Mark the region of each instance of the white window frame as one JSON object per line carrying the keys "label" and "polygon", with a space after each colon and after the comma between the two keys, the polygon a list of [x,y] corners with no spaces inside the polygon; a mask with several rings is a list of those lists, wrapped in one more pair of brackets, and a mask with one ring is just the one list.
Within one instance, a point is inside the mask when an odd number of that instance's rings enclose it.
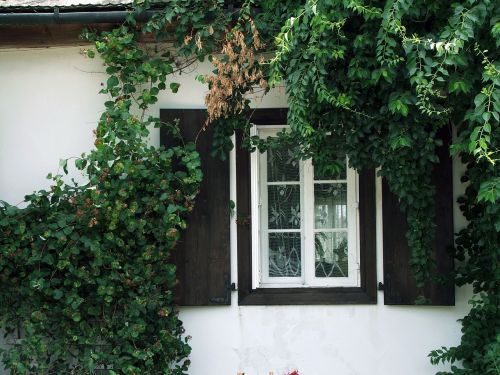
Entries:
{"label": "white window frame", "polygon": [[[297,230],[301,235],[301,277],[283,277],[277,278],[268,276],[268,263],[269,259],[267,249],[268,239],[267,224],[267,181],[263,181],[266,175],[266,161],[267,153],[255,152],[251,153],[251,163],[252,255],[252,288],[281,288],[334,287],[359,287],[361,282],[360,273],[359,205],[358,173],[351,168],[347,168],[346,180],[314,180],[313,163],[309,160],[299,162],[301,193],[300,197],[301,217],[301,229]],[[341,229],[314,229],[314,183],[327,183],[346,182],[347,179],[347,212],[348,226],[347,230],[348,246],[348,277],[315,277],[315,232],[327,232],[346,231]],[[253,126],[251,130],[251,136],[257,135],[263,138],[274,136],[281,130],[289,128],[288,125],[267,125],[263,126]],[[286,232],[293,232],[293,230],[286,230]]]}

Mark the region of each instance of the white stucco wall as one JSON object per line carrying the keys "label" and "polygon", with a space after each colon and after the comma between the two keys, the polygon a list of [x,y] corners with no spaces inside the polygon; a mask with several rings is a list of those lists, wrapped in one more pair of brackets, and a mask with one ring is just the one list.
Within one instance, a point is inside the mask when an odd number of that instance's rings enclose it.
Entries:
{"label": "white stucco wall", "polygon": [[[276,375],[283,375],[287,371],[298,369],[301,375],[432,375],[440,368],[430,365],[426,355],[434,348],[458,344],[460,336],[460,326],[456,321],[466,314],[469,290],[457,289],[455,307],[391,307],[383,305],[383,294],[379,292],[377,305],[365,306],[320,306],[238,307],[236,293],[232,297],[233,305],[228,307],[182,308],[181,314],[187,333],[193,337],[190,375],[235,375],[239,371],[248,375],[267,375],[271,370]],[[103,107],[104,96],[97,94],[104,76],[99,61],[88,59],[79,54],[79,47],[26,50],[0,50],[0,199],[13,203],[19,203],[25,194],[47,186],[46,173],[57,171],[59,158],[78,155],[93,146],[93,131]],[[204,86],[194,81],[195,72],[181,77],[181,87],[177,95],[164,95],[151,111],[157,115],[159,108],[203,108]],[[283,92],[276,92],[257,105],[262,107],[285,106]],[[236,282],[235,223],[232,227],[232,278]],[[381,243],[379,239],[377,272],[380,280],[382,273]],[[460,228],[465,223],[455,207],[455,227]],[[378,230],[381,234],[380,190],[378,191]],[[457,167],[455,173],[455,196],[460,191]],[[158,143],[158,133],[153,133],[151,142]],[[234,200],[234,180],[231,188]]]}

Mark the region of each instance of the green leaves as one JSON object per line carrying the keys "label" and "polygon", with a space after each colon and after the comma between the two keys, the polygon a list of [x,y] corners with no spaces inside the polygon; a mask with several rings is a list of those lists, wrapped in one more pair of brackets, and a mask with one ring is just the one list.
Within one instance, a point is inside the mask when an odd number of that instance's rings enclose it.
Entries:
{"label": "green leaves", "polygon": [[95,56],[95,51],[91,49],[88,49],[86,52],[88,57],[90,58],[94,58]]}
{"label": "green leaves", "polygon": [[455,80],[451,80],[448,86],[448,89],[450,93],[463,93],[467,94],[470,92],[471,88],[471,83],[467,81],[463,80],[459,80],[457,79]]}
{"label": "green leaves", "polygon": [[408,114],[409,109],[407,104],[405,103],[400,99],[396,99],[389,102],[389,106],[388,106],[391,113],[395,114],[399,114],[405,117],[409,115]]}
{"label": "green leaves", "polygon": [[169,86],[172,92],[173,93],[177,93],[179,89],[180,85],[181,84],[173,82],[169,84],[171,85]]}
{"label": "green leaves", "polygon": [[112,89],[119,84],[119,81],[117,77],[115,76],[110,76],[107,81],[107,88],[108,90]]}
{"label": "green leaves", "polygon": [[[175,124],[165,125],[182,146],[156,149],[148,145],[149,125],[158,123],[157,119],[137,115],[137,107],[144,110],[157,101],[160,91],[166,88],[167,75],[172,74],[177,63],[189,65],[189,59],[169,53],[163,58],[138,43],[139,29],[122,26],[100,35],[86,34],[95,44],[95,49],[104,63],[108,77],[101,92],[109,95],[95,131],[95,148],[75,159],[75,167],[85,175],[86,184],[67,183],[60,174],[48,174],[52,186],[49,191],[41,190],[27,196],[23,209],[0,202],[0,330],[11,331],[21,323],[24,335],[22,341],[0,353],[0,357],[8,369],[17,374],[40,373],[66,374],[77,370],[90,375],[100,365],[112,366],[114,374],[163,373],[178,375],[186,373],[190,348],[183,337],[183,328],[173,308],[172,289],[175,283],[175,267],[169,264],[169,254],[186,225],[186,214],[193,206],[202,177],[199,156],[192,143],[183,144]],[[68,175],[68,159],[61,159],[59,166]],[[170,83],[170,89],[175,93],[179,88],[179,83]],[[197,13],[213,17],[213,10],[204,10]],[[128,16],[127,23],[135,22]],[[88,57],[95,52],[89,49]]]}
{"label": "green leaves", "polygon": [[[0,290],[2,329],[9,329],[19,321],[26,322],[23,341],[1,353],[5,365],[14,372],[27,367],[38,373],[46,370],[55,373],[68,373],[75,363],[90,374],[98,362],[112,365],[116,373],[125,373],[127,368],[153,373],[168,371],[176,375],[184,374],[188,364],[183,362],[190,350],[182,336],[182,327],[175,312],[157,317],[160,311],[173,311],[172,291],[175,281],[174,271],[168,264],[169,254],[182,229],[186,227],[185,214],[196,196],[201,178],[199,157],[192,144],[167,150],[151,148],[141,127],[129,127],[124,133],[135,147],[130,148],[105,133],[96,132],[103,146],[74,161],[78,169],[86,169],[90,183],[80,187],[64,184],[58,176],[54,177],[57,189],[53,192],[41,191],[27,197],[27,207],[22,209],[0,203]],[[87,351],[88,345],[103,345],[97,354]],[[106,118],[114,118],[116,106],[108,106]],[[170,363],[180,364],[175,371],[171,369]],[[69,349],[75,357],[68,359],[66,354]],[[181,172],[184,178],[173,178]],[[49,205],[44,204],[46,199],[53,202]],[[157,332],[166,332],[160,338]],[[33,343],[45,342],[38,346]]]}
{"label": "green leaves", "polygon": [[390,146],[392,150],[395,150],[404,147],[411,147],[411,140],[408,136],[404,134],[401,134],[397,136],[390,139]]}
{"label": "green leaves", "polygon": [[478,193],[477,198],[480,203],[482,201],[487,202],[494,203],[500,200],[500,177],[495,177],[485,181],[481,183]]}
{"label": "green leaves", "polygon": [[64,293],[63,292],[61,289],[58,289],[54,290],[53,294],[53,298],[57,300],[60,300],[63,296]]}
{"label": "green leaves", "polygon": [[[60,175],[49,175],[53,186],[26,197],[26,207],[22,209],[0,202],[0,314],[3,328],[12,329],[17,322],[24,322],[25,340],[0,354],[7,367],[16,373],[68,373],[76,361],[66,355],[70,350],[83,370],[91,374],[101,364],[113,365],[110,374],[161,373],[184,374],[189,347],[182,338],[182,328],[172,308],[173,268],[168,266],[168,255],[186,224],[185,215],[193,205],[202,177],[199,158],[192,143],[159,151],[148,146],[149,125],[160,125],[154,118],[145,120],[133,110],[134,106],[145,112],[170,82],[169,75],[219,50],[219,45],[232,22],[219,3],[211,5],[195,1],[187,8],[185,1],[173,0],[146,23],[138,26],[130,13],[124,25],[98,35],[84,32],[106,66],[107,79],[101,91],[109,96],[96,130],[95,149],[75,160],[75,167],[86,174],[88,181],[83,187],[65,183]],[[407,238],[413,252],[412,265],[420,286],[429,277],[432,263],[428,253],[432,242],[434,204],[429,175],[436,158],[436,129],[457,125],[458,138],[453,148],[467,165],[468,186],[460,204],[469,225],[458,234],[455,257],[462,261],[456,270],[458,283],[471,283],[481,298],[462,321],[464,333],[461,346],[433,351],[431,361],[461,361],[470,373],[492,373],[496,349],[494,335],[498,325],[498,234],[500,230],[498,153],[500,106],[498,53],[500,29],[494,1],[440,2],[392,1],[373,6],[361,1],[291,3],[271,0],[260,3],[263,11],[256,13],[248,6],[240,15],[253,18],[255,22],[240,25],[245,38],[252,39],[255,26],[270,50],[277,49],[272,61],[253,64],[272,85],[284,85],[288,96],[290,133],[295,152],[301,157],[310,157],[326,171],[335,172],[338,153],[348,154],[350,164],[358,169],[377,166],[406,211],[409,225]],[[229,138],[237,128],[249,133],[248,100],[239,101],[255,83],[247,77],[223,103],[244,103],[230,116],[210,125],[215,127],[214,152],[224,156],[233,145]],[[159,45],[154,47],[137,42],[141,32],[153,33]],[[163,48],[167,30],[177,49]],[[150,8],[150,0],[137,2],[138,12]],[[178,94],[180,85],[172,81],[167,88]],[[174,138],[179,136],[174,124],[167,125]],[[60,167],[68,174],[68,160],[61,160]],[[249,59],[233,69],[247,68]],[[99,352],[84,349],[99,344]],[[94,49],[88,49],[87,56],[94,57]],[[241,53],[233,50],[236,63]],[[458,366],[451,373],[460,374]]]}
{"label": "green leaves", "polygon": [[60,159],[59,164],[60,168],[61,166],[65,174],[68,174],[68,165],[67,167],[68,160],[66,159]]}
{"label": "green leaves", "polygon": [[87,160],[82,158],[83,159],[76,159],[75,161],[75,165],[78,170],[82,170],[86,167],[88,162]]}
{"label": "green leaves", "polygon": [[[497,1],[456,1],[451,4],[437,1],[415,2],[404,0],[382,2],[378,8],[370,8],[364,2],[351,0],[342,2],[322,2],[312,9],[316,2],[301,3],[289,9],[281,9],[277,1],[266,2],[268,8],[258,16],[261,28],[275,38],[276,55],[271,61],[270,82],[278,86],[285,82],[289,108],[288,119],[299,155],[332,163],[327,151],[330,147],[347,152],[351,165],[358,168],[376,165],[404,206],[409,225],[407,236],[413,254],[411,262],[418,282],[421,286],[433,271],[428,249],[432,246],[433,220],[435,208],[430,181],[430,171],[437,158],[436,130],[443,127],[456,131],[457,136],[451,151],[468,166],[466,196],[459,204],[469,225],[458,234],[455,255],[459,262],[456,279],[460,284],[471,283],[476,293],[485,292],[462,322],[463,335],[461,344],[454,348],[443,348],[432,353],[433,364],[441,361],[460,362],[462,366],[454,365],[447,374],[485,374],[498,372],[498,361],[492,360],[498,352],[499,302],[499,276],[498,272],[500,217],[499,205],[500,83],[498,52],[500,30]],[[344,21],[346,26],[326,34],[326,24]],[[337,137],[339,145],[327,145],[325,133]],[[273,19],[281,15],[279,22]]]}

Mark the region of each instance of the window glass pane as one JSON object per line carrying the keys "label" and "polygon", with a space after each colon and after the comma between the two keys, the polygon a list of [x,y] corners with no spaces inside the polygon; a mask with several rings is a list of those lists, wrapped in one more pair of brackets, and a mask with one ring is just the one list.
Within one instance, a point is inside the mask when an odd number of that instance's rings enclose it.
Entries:
{"label": "window glass pane", "polygon": [[269,277],[301,277],[301,238],[300,233],[295,232],[293,233],[269,233]]}
{"label": "window glass pane", "polygon": [[268,186],[268,221],[269,229],[300,229],[300,185],[272,185]]}
{"label": "window glass pane", "polygon": [[314,200],[315,222],[315,229],[322,229],[347,228],[347,183],[322,184],[318,183],[314,185]]}
{"label": "window glass pane", "polygon": [[320,232],[315,234],[315,277],[348,277],[348,257],[347,232]]}
{"label": "window glass pane", "polygon": [[267,178],[269,182],[284,181],[300,181],[299,165],[299,161],[293,157],[292,151],[288,149],[283,149],[269,149],[267,152]]}
{"label": "window glass pane", "polygon": [[335,171],[323,171],[318,168],[314,168],[314,179],[317,180],[344,180],[347,178],[346,175],[347,160],[345,159],[344,158],[344,162],[339,164],[340,168],[339,172]]}

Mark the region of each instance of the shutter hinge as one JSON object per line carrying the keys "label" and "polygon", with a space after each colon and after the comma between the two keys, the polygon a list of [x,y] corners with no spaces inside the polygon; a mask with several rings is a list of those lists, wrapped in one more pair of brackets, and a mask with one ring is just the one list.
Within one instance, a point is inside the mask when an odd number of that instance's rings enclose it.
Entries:
{"label": "shutter hinge", "polygon": [[224,296],[220,296],[212,297],[209,298],[209,302],[212,304],[219,305],[229,305],[231,302],[231,291],[235,291],[237,290],[235,282],[231,283],[230,278],[228,273],[224,273],[223,280],[224,278],[224,289],[225,293]]}
{"label": "shutter hinge", "polygon": [[251,220],[251,216],[237,215],[236,219],[235,221],[237,225],[245,225],[243,226],[249,225]]}

